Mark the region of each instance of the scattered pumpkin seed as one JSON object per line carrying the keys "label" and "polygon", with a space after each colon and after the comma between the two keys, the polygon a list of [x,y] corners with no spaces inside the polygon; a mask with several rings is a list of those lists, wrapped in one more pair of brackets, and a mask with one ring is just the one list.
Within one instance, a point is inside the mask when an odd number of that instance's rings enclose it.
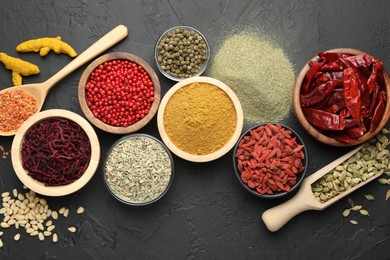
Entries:
{"label": "scattered pumpkin seed", "polygon": [[358,224],[359,223],[355,220],[350,220],[349,222],[354,225]]}
{"label": "scattered pumpkin seed", "polygon": [[386,193],[386,202],[390,197],[390,191],[389,189]]}
{"label": "scattered pumpkin seed", "polygon": [[388,179],[383,178],[379,178],[378,180],[381,184],[388,185],[389,183]]}
{"label": "scattered pumpkin seed", "polygon": [[364,195],[367,200],[371,201],[375,200],[375,197],[373,195],[367,194],[365,195]]}
{"label": "scattered pumpkin seed", "polygon": [[361,215],[365,216],[369,216],[369,214],[367,210],[362,209],[359,211]]}

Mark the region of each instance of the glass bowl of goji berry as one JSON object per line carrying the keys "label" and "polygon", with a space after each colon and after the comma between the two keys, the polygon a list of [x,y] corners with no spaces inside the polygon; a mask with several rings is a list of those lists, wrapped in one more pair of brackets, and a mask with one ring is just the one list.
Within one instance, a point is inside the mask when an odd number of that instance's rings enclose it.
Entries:
{"label": "glass bowl of goji berry", "polygon": [[153,118],[157,111],[160,103],[161,93],[160,83],[156,74],[149,64],[137,56],[129,53],[121,52],[114,52],[103,55],[92,62],[85,70],[80,79],[78,89],[78,97],[81,108],[88,120],[97,127],[107,132],[118,134],[127,134],[137,131],[143,127]]}
{"label": "glass bowl of goji berry", "polygon": [[264,123],[254,126],[246,131],[240,138],[234,147],[233,158],[234,171],[240,183],[247,191],[256,196],[264,198],[279,198],[287,195],[297,190],[305,176],[308,162],[307,151],[302,139],[294,130],[287,126],[279,123]]}
{"label": "glass bowl of goji berry", "polygon": [[377,134],[386,124],[390,117],[390,79],[381,60],[359,50],[347,48],[340,48],[321,52],[306,63],[296,78],[293,93],[293,105],[295,114],[302,127],[315,139],[325,144],[333,146],[353,146],[366,142]]}

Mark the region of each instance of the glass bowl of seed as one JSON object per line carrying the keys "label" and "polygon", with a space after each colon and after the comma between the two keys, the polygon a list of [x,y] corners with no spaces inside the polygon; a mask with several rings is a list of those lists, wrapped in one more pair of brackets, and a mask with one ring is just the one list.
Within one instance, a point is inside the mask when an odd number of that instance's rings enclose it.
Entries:
{"label": "glass bowl of seed", "polygon": [[156,43],[155,50],[155,58],[159,71],[166,77],[174,81],[179,81],[183,79],[201,75],[206,70],[210,55],[210,50],[208,42],[203,34],[194,28],[186,26],[178,26],[169,29],[163,33]]}
{"label": "glass bowl of seed", "polygon": [[291,194],[296,191],[305,177],[308,161],[308,157],[307,150],[302,139],[294,130],[287,126],[279,123],[261,123],[250,128],[242,135],[234,147],[233,156],[233,164],[236,177],[245,190],[258,197],[269,199],[278,198]]}
{"label": "glass bowl of seed", "polygon": [[146,134],[137,133],[128,135],[116,141],[110,149],[105,160],[103,174],[105,184],[110,193],[119,201],[125,204],[133,206],[143,206],[151,204],[162,198],[166,193],[170,187],[173,180],[174,170],[174,165],[172,156],[167,147],[161,141],[154,137]]}

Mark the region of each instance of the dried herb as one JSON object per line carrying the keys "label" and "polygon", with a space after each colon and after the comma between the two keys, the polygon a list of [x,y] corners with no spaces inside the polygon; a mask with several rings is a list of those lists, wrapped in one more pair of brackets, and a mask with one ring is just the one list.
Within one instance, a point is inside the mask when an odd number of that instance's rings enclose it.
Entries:
{"label": "dried herb", "polygon": [[26,133],[24,142],[22,146],[22,163],[24,168],[32,178],[45,184],[45,186],[57,186],[69,184],[80,178],[88,167],[91,155],[91,144],[86,134],[79,125],[69,120],[62,118],[54,118],[39,122],[31,127]]}
{"label": "dried herb", "polygon": [[170,156],[163,146],[155,140],[146,136],[131,136],[120,141],[114,146],[108,156],[105,166],[105,179],[111,191],[120,199],[132,203],[142,203],[149,202],[157,198],[167,189],[172,173],[172,164]]}

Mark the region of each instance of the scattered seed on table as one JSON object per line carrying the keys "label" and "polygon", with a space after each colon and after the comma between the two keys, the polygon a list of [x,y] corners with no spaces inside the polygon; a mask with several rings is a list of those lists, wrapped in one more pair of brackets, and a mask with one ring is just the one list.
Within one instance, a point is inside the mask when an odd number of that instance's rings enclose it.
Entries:
{"label": "scattered seed on table", "polygon": [[68,217],[69,213],[69,209],[67,208],[66,208],[63,213],[63,215],[65,218]]}
{"label": "scattered seed on table", "polygon": [[56,211],[52,211],[51,213],[51,217],[56,220],[58,219],[58,212]]}
{"label": "scattered seed on table", "polygon": [[358,211],[362,209],[362,206],[360,205],[355,205],[355,206],[351,208],[351,210],[356,211]]}
{"label": "scattered seed on table", "polygon": [[47,231],[51,231],[50,232],[55,229],[55,225],[50,225],[52,226],[47,227]]}
{"label": "scattered seed on table", "polygon": [[386,202],[390,197],[390,191],[389,189],[386,193]]}
{"label": "scattered seed on table", "polygon": [[0,238],[0,248],[4,247],[3,246],[3,242]]}
{"label": "scattered seed on table", "polygon": [[76,214],[82,214],[84,212],[84,208],[83,207],[79,207],[76,212],[78,213]]}
{"label": "scattered seed on table", "polygon": [[368,195],[364,195],[367,200],[371,201],[375,200],[375,197],[373,195],[367,194]]}
{"label": "scattered seed on table", "polygon": [[350,220],[350,223],[354,225],[358,224],[359,223],[355,220]]}
{"label": "scattered seed on table", "polygon": [[359,211],[361,215],[365,216],[369,216],[369,214],[367,210],[362,209]]}
{"label": "scattered seed on table", "polygon": [[388,185],[389,183],[389,181],[387,179],[383,178],[379,178],[378,180],[381,184]]}
{"label": "scattered seed on table", "polygon": [[345,209],[343,212],[343,216],[345,217],[349,216],[351,210],[349,209]]}
{"label": "scattered seed on table", "polygon": [[68,227],[68,231],[74,233],[76,232],[76,228],[71,226],[72,227]]}
{"label": "scattered seed on table", "polygon": [[54,232],[52,239],[52,240],[55,244],[58,240],[58,235],[55,233]]}
{"label": "scattered seed on table", "polygon": [[62,213],[63,215],[66,209],[67,208],[63,207],[61,209],[60,207],[59,214],[61,214],[62,216]]}
{"label": "scattered seed on table", "polygon": [[17,241],[19,240],[21,236],[20,233],[18,233],[14,236],[14,240]]}
{"label": "scattered seed on table", "polygon": [[40,241],[43,241],[45,238],[43,233],[41,232],[39,232],[38,235]]}

